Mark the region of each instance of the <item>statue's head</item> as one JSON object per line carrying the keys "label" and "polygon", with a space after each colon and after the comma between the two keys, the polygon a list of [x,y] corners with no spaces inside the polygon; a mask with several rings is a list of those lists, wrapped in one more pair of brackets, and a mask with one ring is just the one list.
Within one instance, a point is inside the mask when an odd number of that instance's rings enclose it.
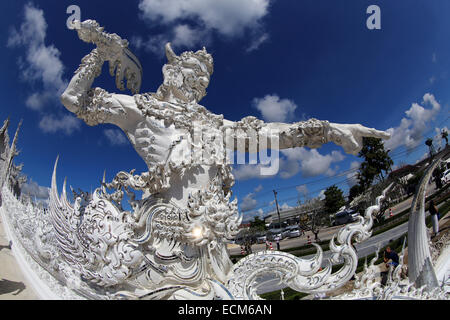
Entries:
{"label": "statue's head", "polygon": [[170,92],[179,100],[186,102],[199,102],[206,94],[206,89],[209,84],[210,77],[213,72],[213,57],[207,52],[205,48],[196,52],[188,51],[184,52],[179,56],[175,54],[171,47],[170,43],[167,43],[165,48],[168,61],[163,67],[164,82],[159,88],[157,94],[165,96]]}

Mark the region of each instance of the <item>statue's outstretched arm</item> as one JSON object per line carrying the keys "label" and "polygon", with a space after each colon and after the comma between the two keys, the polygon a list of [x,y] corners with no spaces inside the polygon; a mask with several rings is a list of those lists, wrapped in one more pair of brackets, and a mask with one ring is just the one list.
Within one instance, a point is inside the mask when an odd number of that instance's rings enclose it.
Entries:
{"label": "statue's outstretched arm", "polygon": [[105,122],[120,125],[124,118],[125,110],[130,110],[135,103],[132,96],[117,94],[112,94],[101,88],[91,88],[94,81],[101,73],[102,67],[105,61],[109,62],[111,75],[116,74],[116,84],[120,90],[125,90],[123,78],[127,79],[127,87],[134,92],[138,92],[140,86],[142,70],[138,61],[127,48],[128,43],[115,34],[108,34],[103,31],[95,21],[88,20],[81,23],[75,24],[79,36],[83,41],[96,44],[96,48],[83,58],[80,67],[77,69],[68,86],[61,97],[61,101],[66,108],[83,120],[89,125],[94,125]]}
{"label": "statue's outstretched arm", "polygon": [[[227,139],[231,139],[235,141],[228,141],[229,145],[239,146],[237,142],[240,137],[246,139],[246,151],[249,151],[249,146],[255,142],[250,139],[257,139],[258,150],[265,147],[270,148],[287,149],[297,147],[302,147],[317,148],[329,142],[331,142],[343,147],[345,152],[356,155],[361,149],[363,145],[362,142],[363,137],[372,137],[384,139],[389,139],[390,135],[386,132],[370,128],[365,127],[359,124],[337,124],[315,119],[311,119],[291,124],[281,123],[268,123],[251,116],[243,119],[237,122],[233,122],[225,120],[224,124],[226,129],[231,129]],[[261,139],[265,139],[268,143],[261,143]]]}

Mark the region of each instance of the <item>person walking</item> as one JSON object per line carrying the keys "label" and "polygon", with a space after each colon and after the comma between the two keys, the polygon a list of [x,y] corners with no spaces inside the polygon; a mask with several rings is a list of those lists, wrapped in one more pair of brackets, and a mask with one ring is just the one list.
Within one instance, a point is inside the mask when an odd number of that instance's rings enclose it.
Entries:
{"label": "person walking", "polygon": [[277,250],[280,251],[280,238],[278,235],[276,238]]}
{"label": "person walking", "polygon": [[431,217],[433,227],[434,237],[438,235],[439,235],[439,214],[438,209],[434,203],[433,199],[432,201],[431,199],[429,206],[429,210]]}

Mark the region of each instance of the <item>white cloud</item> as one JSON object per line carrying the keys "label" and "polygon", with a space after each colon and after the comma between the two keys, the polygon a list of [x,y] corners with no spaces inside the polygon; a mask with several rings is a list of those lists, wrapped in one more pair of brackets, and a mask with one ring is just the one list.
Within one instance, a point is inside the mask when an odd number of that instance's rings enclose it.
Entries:
{"label": "white cloud", "polygon": [[429,153],[427,152],[425,152],[421,157],[416,160],[415,164],[416,164],[420,162],[428,157],[429,157]]}
{"label": "white cloud", "polygon": [[[340,151],[332,151],[330,154],[322,155],[316,149],[297,148],[291,149],[281,150],[281,154],[286,157],[272,160],[272,164],[279,160],[279,165],[278,176],[283,179],[288,179],[296,175],[297,175],[300,171],[303,177],[311,177],[323,174],[327,176],[331,176],[335,174],[339,167],[332,168],[333,163],[341,162],[345,157]],[[268,176],[261,175],[261,168],[265,166],[260,164],[254,165],[244,164],[246,165],[239,165],[233,168],[233,175],[238,180],[245,180],[257,178],[271,178],[276,175]]]}
{"label": "white cloud", "polygon": [[246,50],[246,52],[251,52],[257,50],[263,43],[268,41],[269,37],[269,35],[268,33],[264,33],[255,39],[253,41]]}
{"label": "white cloud", "polygon": [[279,95],[274,94],[272,95],[267,95],[263,98],[254,98],[253,103],[254,107],[260,111],[263,119],[268,122],[287,122],[291,120],[294,116],[294,112],[297,108],[297,105],[293,101],[286,99],[280,99]]}
{"label": "white cloud", "polygon": [[298,160],[290,160],[280,159],[280,171],[279,176],[284,179],[288,179],[294,176],[300,172],[300,164]]}
{"label": "white cloud", "polygon": [[213,29],[226,36],[233,36],[242,34],[246,28],[255,28],[259,26],[260,21],[268,12],[269,0],[192,0],[188,1],[184,0],[140,0],[139,7],[144,18],[153,21],[159,21],[165,24],[171,24],[187,18],[197,21],[207,29]]}
{"label": "white cloud", "polygon": [[301,186],[297,186],[296,189],[299,194],[305,196],[307,196],[309,192],[307,186],[305,185],[299,185]]}
{"label": "white cloud", "polygon": [[326,199],[325,198],[325,189],[323,189],[323,191],[322,189],[317,197],[317,199],[322,200]]}
{"label": "white cloud", "polygon": [[243,199],[241,204],[240,205],[241,211],[249,211],[253,209],[257,206],[257,200],[253,198],[256,195],[253,193],[248,193]]}
{"label": "white cloud", "polygon": [[22,193],[26,194],[32,197],[40,200],[49,198],[49,194],[50,188],[38,185],[37,183],[30,178],[22,187],[21,189]]}
{"label": "white cloud", "polygon": [[261,191],[262,191],[263,187],[261,184],[257,186],[254,190],[255,193],[257,193]]}
{"label": "white cloud", "polygon": [[260,171],[260,165],[240,165],[236,167],[234,167],[232,172],[236,180],[246,180],[256,178],[261,178]]}
{"label": "white cloud", "polygon": [[67,86],[68,82],[64,77],[64,65],[60,58],[61,52],[52,44],[46,44],[47,30],[48,26],[44,16],[44,11],[36,7],[31,3],[24,5],[24,13],[23,20],[19,28],[11,27],[7,44],[7,48],[19,48],[24,50],[22,55],[19,56],[18,63],[21,79],[26,82],[32,87],[34,92],[30,93],[25,99],[25,105],[30,109],[41,112],[42,117],[39,123],[39,127],[46,133],[54,133],[60,131],[66,134],[70,134],[81,127],[81,122],[72,115],[65,115],[61,113],[55,114],[49,112],[46,108],[51,105],[60,105],[59,97]]}
{"label": "white cloud", "polygon": [[393,150],[403,145],[408,149],[412,149],[422,143],[423,138],[423,134],[427,132],[431,121],[435,119],[441,108],[440,104],[436,100],[432,94],[428,93],[424,95],[422,104],[431,106],[431,109],[427,109],[417,103],[413,103],[411,107],[405,112],[406,117],[402,118],[399,126],[395,128],[391,128],[387,130],[391,135],[391,138],[384,142],[385,148],[388,149]]}
{"label": "white cloud", "polygon": [[18,59],[22,79],[30,83],[40,82],[43,87],[42,91],[31,94],[26,100],[26,105],[32,109],[37,110],[41,110],[50,100],[57,101],[57,99],[67,85],[67,81],[63,79],[64,66],[60,58],[60,51],[53,45],[45,45],[47,26],[43,10],[37,8],[30,4],[26,4],[24,8],[24,20],[19,29],[12,28],[9,35],[7,46],[10,48],[16,48],[21,47],[25,48],[25,56]]}
{"label": "white cloud", "polygon": [[175,47],[192,47],[197,46],[200,44],[207,45],[205,40],[209,35],[203,30],[199,28],[193,28],[186,24],[182,24],[177,26],[173,29],[174,33],[174,37],[171,44]]}
{"label": "white cloud", "polygon": [[103,132],[109,143],[114,146],[119,146],[127,144],[128,140],[127,139],[124,135],[121,130],[117,129],[105,129]]}
{"label": "white cloud", "polygon": [[286,210],[291,208],[293,208],[286,203],[284,203],[280,206],[280,210]]}
{"label": "white cloud", "polygon": [[[277,174],[271,175],[261,175],[261,170],[264,168],[269,168],[269,166],[267,166],[260,164],[253,165],[249,164],[241,164],[243,165],[238,165],[234,167],[232,172],[236,180],[245,180],[257,178],[270,178],[275,176]],[[273,161],[272,159],[272,164],[275,168],[276,166],[275,159]]]}
{"label": "white cloud", "polygon": [[264,217],[264,213],[263,209],[258,209],[258,210],[250,212],[244,214],[245,217],[245,221],[253,221],[255,217],[260,217],[258,218],[263,219]]}
{"label": "white cloud", "polygon": [[360,167],[360,163],[357,161],[352,161],[350,166],[350,170],[356,170],[351,172],[346,175],[347,179],[347,182],[350,187],[354,186],[354,185],[358,184],[358,180],[357,177],[358,171],[355,169],[358,169]]}
{"label": "white cloud", "polygon": [[282,150],[282,154],[286,156],[288,160],[280,162],[280,176],[283,178],[289,178],[301,171],[303,177],[310,177],[324,174],[330,176],[336,172],[330,167],[333,163],[342,161],[345,158],[340,151],[333,151],[329,154],[325,155],[320,154],[316,149],[296,148],[294,149],[290,149]]}
{"label": "white cloud", "polygon": [[433,76],[429,78],[429,80],[430,84],[432,84],[437,80],[436,77],[437,76]]}
{"label": "white cloud", "polygon": [[441,148],[445,146],[445,141],[442,137],[442,132],[445,131],[449,132],[447,126],[445,126],[441,128],[436,127],[435,130],[435,135],[433,138],[433,144],[437,150],[438,149]]}
{"label": "white cloud", "polygon": [[64,115],[59,118],[51,114],[49,115],[44,115],[39,123],[39,127],[46,133],[53,133],[61,131],[68,135],[72,134],[75,131],[80,129],[81,125],[81,121],[75,117],[71,115]]}
{"label": "white cloud", "polygon": [[[146,49],[158,53],[162,52],[156,46],[164,45],[163,41],[173,41],[175,46],[193,47],[199,44],[206,45],[212,34],[216,33],[223,37],[231,38],[243,36],[248,31],[253,35],[255,39],[250,45],[255,50],[262,43],[267,40],[267,35],[263,32],[262,19],[268,14],[269,4],[270,0],[192,0],[188,1],[184,0],[140,0],[139,7],[143,19],[153,24],[157,23],[165,26],[166,32],[156,36],[160,36],[158,41],[148,40],[151,44],[141,46]],[[184,34],[186,38],[181,37]]]}

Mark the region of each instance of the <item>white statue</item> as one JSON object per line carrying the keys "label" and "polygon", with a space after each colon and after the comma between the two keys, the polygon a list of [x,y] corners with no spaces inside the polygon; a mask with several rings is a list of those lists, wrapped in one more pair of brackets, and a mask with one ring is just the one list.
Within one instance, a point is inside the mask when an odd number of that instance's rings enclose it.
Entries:
{"label": "white statue", "polygon": [[[225,150],[231,145],[235,151],[245,142],[244,150],[251,151],[252,140],[267,136],[269,143],[257,142],[257,151],[267,148],[285,149],[304,146],[316,148],[330,141],[342,147],[348,153],[357,154],[362,147],[362,137],[389,138],[389,134],[357,124],[337,124],[313,119],[292,124],[278,123],[266,123],[252,116],[234,122],[212,113],[198,103],[205,95],[213,70],[213,58],[205,49],[195,52],[185,52],[177,57],[169,43],[165,47],[168,63],[163,66],[164,82],[155,93],[138,94],[142,76],[142,69],[137,59],[127,48],[128,43],[115,34],[106,34],[95,21],[89,20],[74,25],[81,40],[97,45],[84,59],[60,99],[65,107],[91,126],[103,123],[114,124],[121,128],[148,167],[148,171],[138,175],[121,171],[111,183],[103,185],[118,191],[109,196],[103,188],[96,190],[92,199],[85,204],[79,197],[73,207],[65,198],[65,187],[61,199],[57,194],[55,176],[53,177],[50,210],[63,257],[84,278],[106,287],[121,285],[125,296],[144,297],[146,293],[153,298],[189,298],[226,296],[225,283],[231,283],[232,266],[224,242],[232,239],[241,220],[238,214],[236,201],[229,202],[234,181]],[[109,62],[111,75],[115,74],[117,87],[123,91],[125,78],[134,96],[110,93],[100,88],[91,88],[94,79],[98,76],[105,61]],[[132,201],[134,213],[124,212],[110,201],[120,202],[123,190],[144,190],[143,200]],[[307,278],[321,267],[304,261],[300,269]],[[348,234],[354,235],[356,228],[341,238],[345,241]],[[197,161],[198,152],[206,156]],[[299,288],[312,289],[297,282]],[[346,272],[345,278],[349,275],[353,265]],[[350,259],[358,259],[352,253]],[[201,132],[200,137],[196,137],[196,132]],[[155,290],[165,288],[157,294]]]}

